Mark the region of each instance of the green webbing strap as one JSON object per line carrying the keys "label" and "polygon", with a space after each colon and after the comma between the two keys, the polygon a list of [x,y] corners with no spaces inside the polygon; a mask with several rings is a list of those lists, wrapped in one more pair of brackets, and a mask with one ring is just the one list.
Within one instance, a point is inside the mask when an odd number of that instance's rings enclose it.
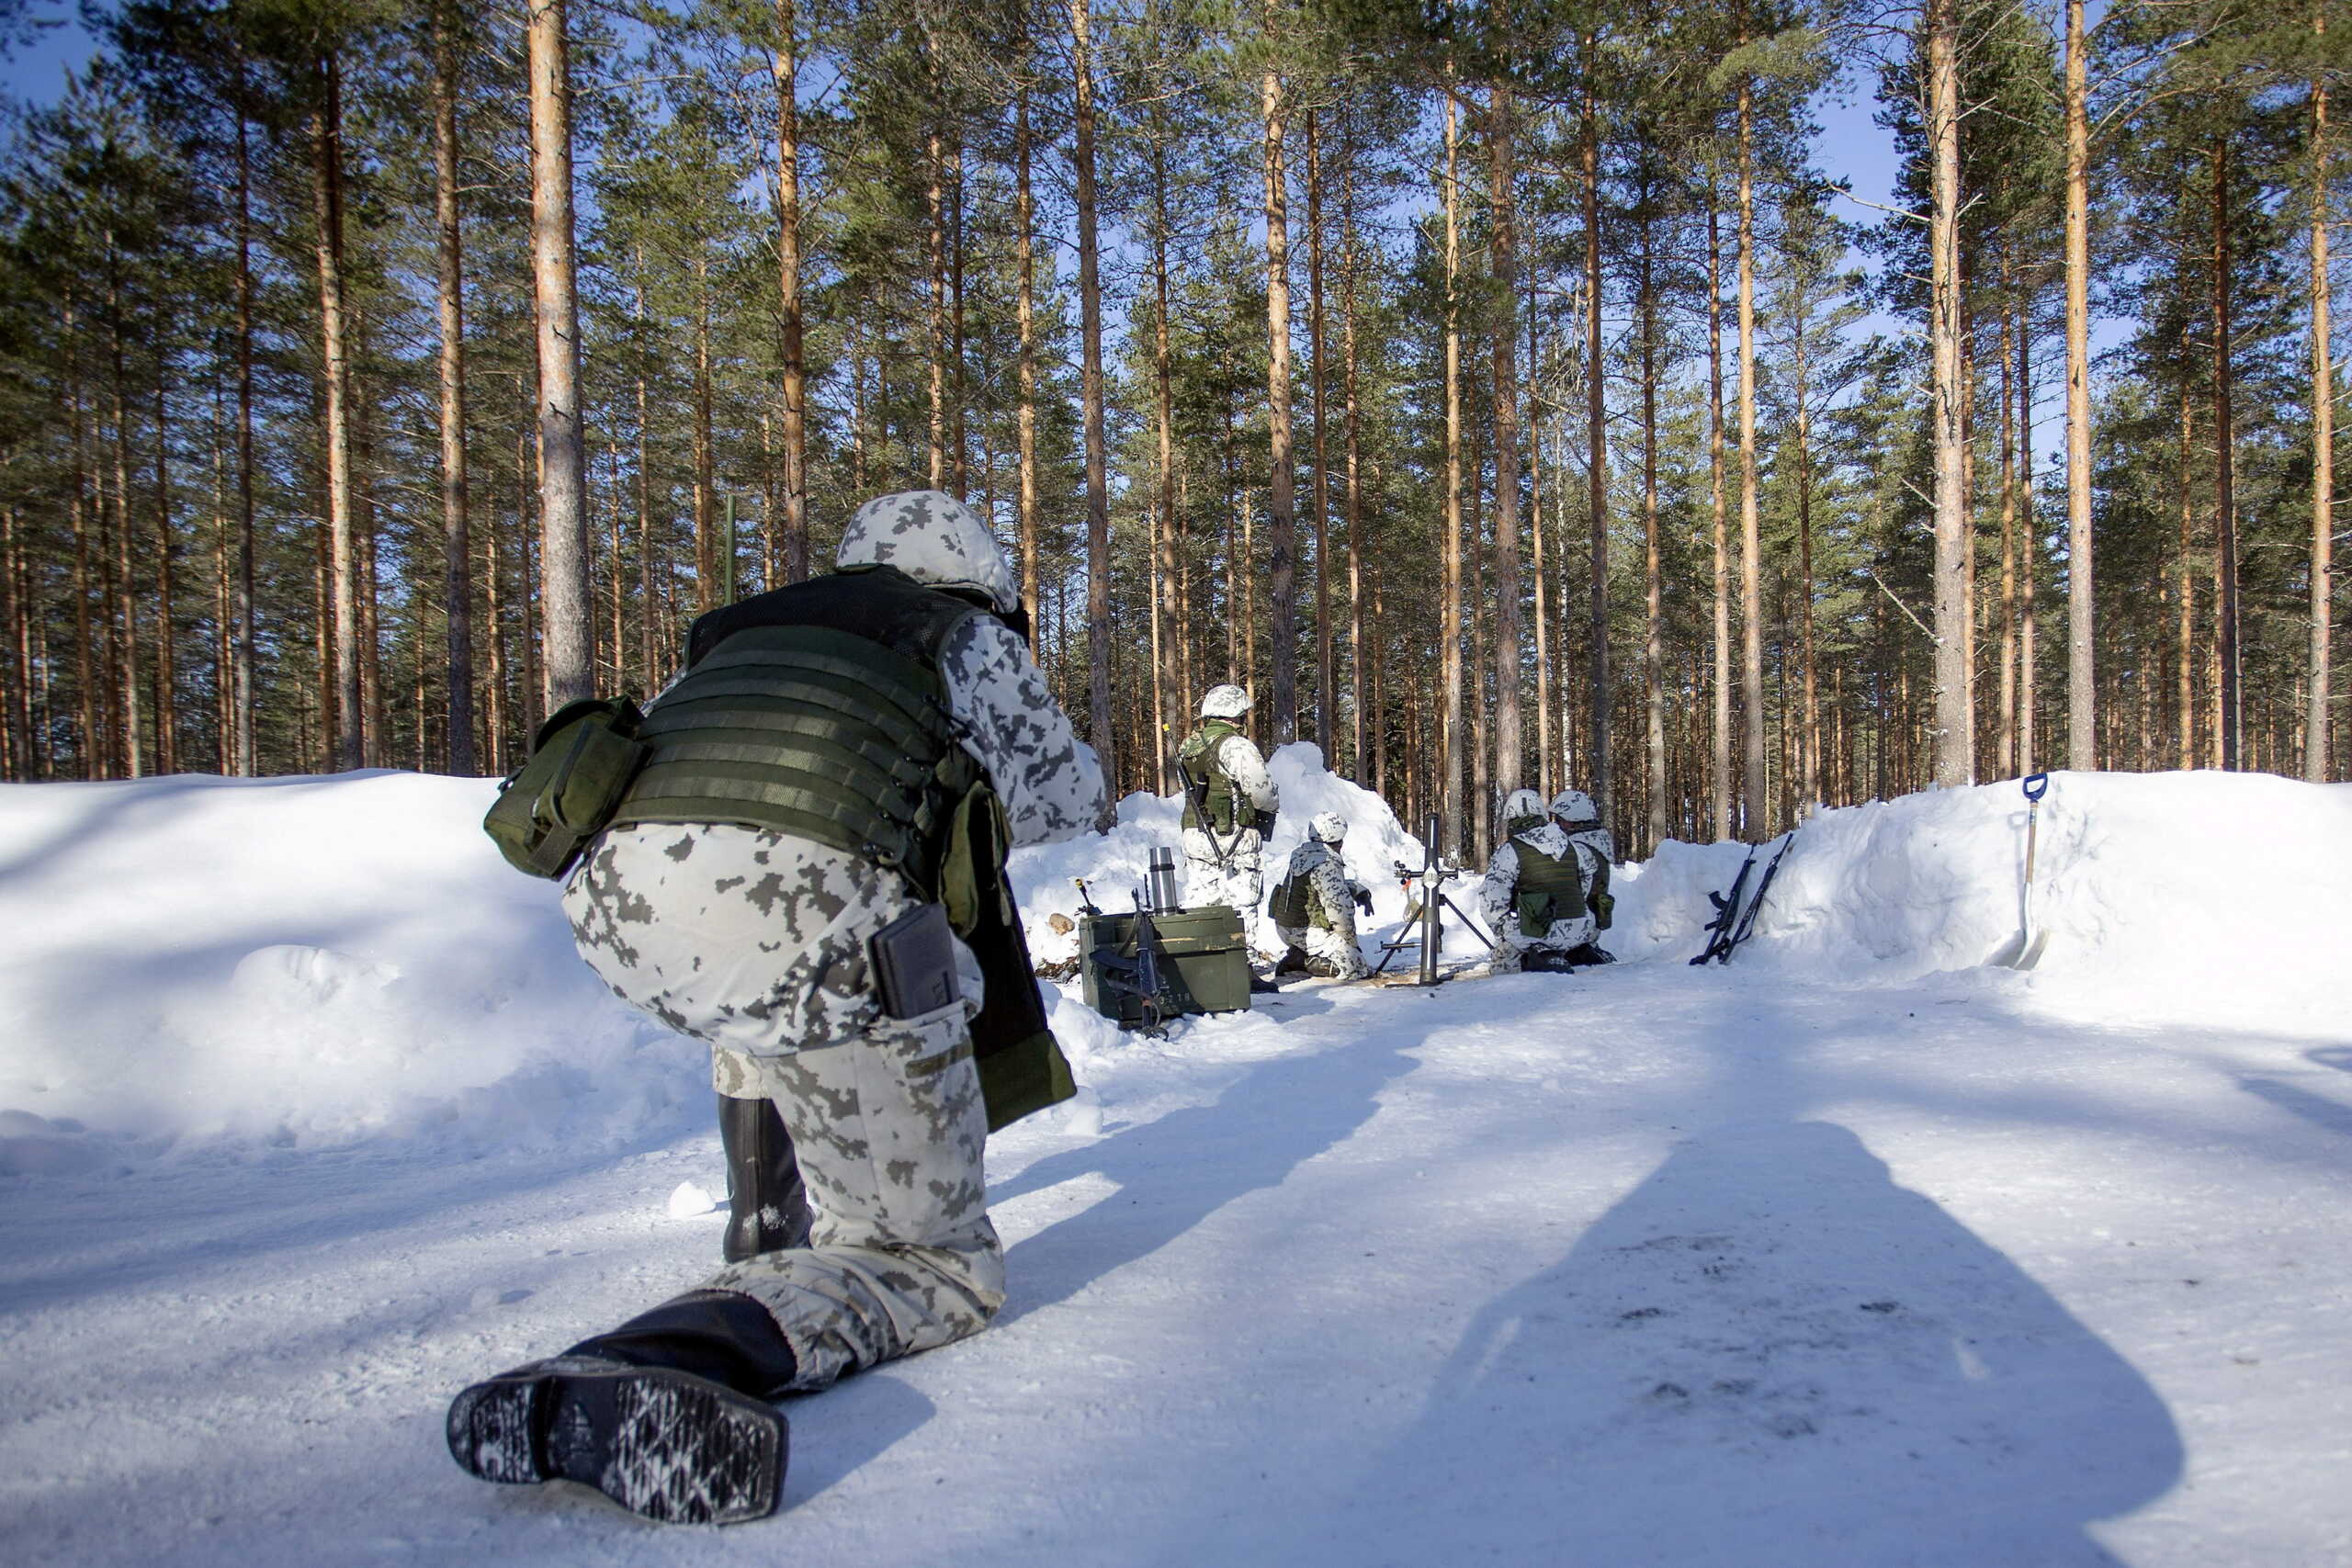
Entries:
{"label": "green webbing strap", "polygon": [[790,681],[773,676],[695,682],[691,688],[681,686],[648,721],[652,734],[707,727],[767,728],[775,715],[794,715],[835,723],[846,718],[881,734],[894,749],[910,750],[934,744],[944,736],[944,727],[918,727],[893,713],[876,708],[861,689],[831,679]]}
{"label": "green webbing strap", "polygon": [[[698,687],[707,678],[715,687],[742,672],[780,673],[796,683],[812,674],[841,678],[869,699],[890,704],[905,723],[922,729],[944,729],[947,721],[938,685],[918,668],[876,644],[865,644],[874,655],[870,661],[856,651],[830,651],[816,648],[749,649],[739,651],[731,641],[689,673]],[[813,638],[838,639],[842,636],[818,628],[770,628],[774,631],[796,630]],[[863,639],[842,638],[854,643]]]}

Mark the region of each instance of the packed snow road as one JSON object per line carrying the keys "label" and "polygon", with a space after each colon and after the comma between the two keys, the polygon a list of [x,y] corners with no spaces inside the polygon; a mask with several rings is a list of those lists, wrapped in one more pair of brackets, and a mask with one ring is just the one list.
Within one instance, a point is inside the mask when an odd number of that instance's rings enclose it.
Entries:
{"label": "packed snow road", "polygon": [[464,1382],[591,1332],[698,1279],[718,1254],[718,1215],[673,1216],[673,1191],[720,1179],[683,1050],[680,1116],[622,1154],[450,1156],[430,1141],[254,1152],[20,1180],[0,1220],[0,1536],[13,1562],[294,1564],[327,1562],[1042,1563],[2335,1563],[2352,1554],[2348,1447],[2352,1041],[2062,1023],[2023,1006],[2024,977],[1983,970],[1889,987],[1763,984],[1770,971],[1655,964],[1408,989],[1309,987],[1267,1010],[1092,1050],[1091,1098],[1004,1134],[989,1151],[995,1213],[1010,1247],[1011,1302],[989,1334],[790,1404],[794,1457],[780,1516],[725,1533],[652,1527],[571,1488],[492,1489],[458,1472],[442,1448],[443,1405]]}
{"label": "packed snow road", "polygon": [[[1617,875],[1616,967],[1402,989],[1309,986],[1257,1012],[1125,1038],[1068,999],[1052,1019],[1085,1090],[991,1142],[989,1169],[1012,1295],[991,1332],[790,1403],[794,1455],[780,1516],[725,1532],[655,1527],[577,1489],[489,1487],[444,1451],[446,1402],[468,1382],[569,1344],[703,1279],[718,1256],[720,1166],[701,1053],[615,1001],[576,958],[551,886],[509,873],[478,829],[488,782],[379,774],[0,786],[0,1562],[304,1568],[322,1562],[1012,1564],[1728,1564],[2341,1568],[2352,1549],[2352,790],[2245,774],[2056,775],[2040,810],[2037,884],[2023,886],[2026,815],[2014,782],[1809,817],[1747,945],[1723,969],[1683,964],[1744,848],[1673,844]],[[1117,902],[1175,829],[1175,802],[1135,795],[1112,832],[1022,852],[1012,866],[1039,960],[1067,959],[1077,876]],[[1384,931],[1403,914],[1391,863],[1422,856],[1384,806],[1295,745],[1272,758],[1287,822],[1336,809]],[[2030,920],[2049,949],[2033,974],[1987,967]]]}

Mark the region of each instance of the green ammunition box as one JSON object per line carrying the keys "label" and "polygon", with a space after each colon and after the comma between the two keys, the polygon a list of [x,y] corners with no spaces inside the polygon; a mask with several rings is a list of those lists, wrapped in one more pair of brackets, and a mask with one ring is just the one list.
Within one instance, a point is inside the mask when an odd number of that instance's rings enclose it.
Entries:
{"label": "green ammunition box", "polygon": [[[1250,997],[1250,958],[1237,911],[1227,906],[1205,906],[1151,916],[1162,1013],[1167,1016],[1247,1010]],[[1137,954],[1137,917],[1132,913],[1081,916],[1079,931],[1083,999],[1093,1010],[1128,1028],[1146,1022],[1144,998],[1128,984]]]}

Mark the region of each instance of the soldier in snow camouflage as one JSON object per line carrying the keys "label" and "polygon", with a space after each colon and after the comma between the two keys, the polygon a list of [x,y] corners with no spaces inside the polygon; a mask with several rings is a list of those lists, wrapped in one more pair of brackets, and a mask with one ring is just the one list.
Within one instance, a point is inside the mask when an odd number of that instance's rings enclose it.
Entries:
{"label": "soldier in snow camouflage", "polygon": [[[986,1211],[982,1155],[988,1126],[968,1025],[985,998],[981,964],[960,939],[951,939],[960,996],[927,1014],[888,1016],[869,954],[877,931],[930,901],[915,873],[794,831],[718,821],[639,821],[604,832],[569,881],[562,898],[582,956],[620,998],[711,1048],[714,1087],[726,1098],[771,1100],[787,1130],[815,1213],[807,1243],[732,1261],[694,1292],[567,1354],[468,1390],[451,1412],[450,1441],[462,1464],[491,1480],[541,1480],[570,1473],[551,1450],[517,1461],[508,1432],[547,1423],[540,1406],[585,1400],[581,1377],[563,1370],[585,1356],[707,1371],[695,1358],[717,1354],[720,1389],[758,1396],[824,1387],[846,1373],[978,1332],[1004,1300],[1002,1249]],[[947,734],[996,793],[1012,844],[1049,842],[1091,828],[1103,804],[1100,764],[1053,700],[1022,636],[1012,573],[983,521],[961,502],[935,491],[873,500],[855,514],[839,547],[838,603],[864,594],[899,616],[897,650],[874,667],[885,672],[933,661],[942,698],[899,705],[944,714]],[[672,1432],[602,1431],[605,1446],[634,1447],[637,1470],[730,1476],[741,1466],[742,1440],[718,1441],[721,1420],[773,1426],[781,1455],[781,1417],[756,1400],[697,1417],[692,1405]],[[760,1483],[716,1503],[665,1514],[676,1486],[643,1495],[591,1480],[624,1504],[654,1517],[727,1520],[767,1513],[782,1477],[780,1456]],[[697,626],[696,666],[649,709],[649,731],[672,696],[727,707],[740,661],[695,693],[696,675],[770,634],[734,631],[705,651]],[[899,572],[924,588],[987,607],[963,615],[900,582]],[[578,1463],[619,1473],[602,1450]],[[778,603],[808,605],[805,589],[785,589]],[[858,696],[853,714],[884,705]]]}
{"label": "soldier in snow camouflage", "polygon": [[1369,973],[1362,953],[1354,919],[1359,909],[1369,911],[1369,893],[1348,875],[1341,850],[1346,822],[1337,812],[1322,812],[1310,820],[1307,837],[1293,852],[1285,875],[1272,899],[1272,913],[1286,950],[1276,973],[1305,973],[1344,979],[1358,979]]}
{"label": "soldier in snow camouflage", "polygon": [[[1481,904],[1497,939],[1489,967],[1492,974],[1517,973],[1522,969],[1611,961],[1592,945],[1598,929],[1591,898],[1606,873],[1613,845],[1608,830],[1594,821],[1590,798],[1579,791],[1564,790],[1548,809],[1535,790],[1514,789],[1501,807],[1503,840],[1495,851],[1478,892]],[[1538,908],[1564,911],[1528,929],[1529,910]]]}

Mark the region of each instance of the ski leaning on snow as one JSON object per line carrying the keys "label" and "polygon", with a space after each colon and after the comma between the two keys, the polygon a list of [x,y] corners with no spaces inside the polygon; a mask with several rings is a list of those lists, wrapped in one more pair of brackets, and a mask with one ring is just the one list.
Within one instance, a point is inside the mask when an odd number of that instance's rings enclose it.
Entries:
{"label": "ski leaning on snow", "polygon": [[1725,893],[1707,895],[1718,912],[1715,919],[1705,928],[1709,941],[1701,953],[1689,961],[1693,967],[1709,962],[1726,963],[1736,947],[1750,936],[1781,861],[1792,845],[1796,829],[1792,829],[1783,836],[1779,849],[1770,861],[1752,897],[1742,903],[1742,894],[1760,846],[1751,850]]}

